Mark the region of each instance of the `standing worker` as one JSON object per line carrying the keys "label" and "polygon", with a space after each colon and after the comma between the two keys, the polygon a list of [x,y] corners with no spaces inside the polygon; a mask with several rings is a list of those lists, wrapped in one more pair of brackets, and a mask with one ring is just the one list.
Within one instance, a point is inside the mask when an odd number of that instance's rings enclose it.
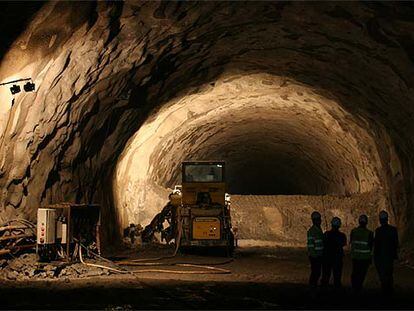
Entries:
{"label": "standing worker", "polygon": [[367,229],[368,217],[365,215],[361,215],[359,218],[359,226],[351,231],[350,239],[351,247],[352,269],[351,281],[354,292],[358,293],[362,290],[364,281],[369,267],[371,263],[372,259],[372,253],[373,243],[374,237],[373,232]]}
{"label": "standing worker", "polygon": [[346,239],[347,241],[346,235],[338,230],[341,226],[341,219],[338,217],[333,217],[331,224],[331,230],[324,232],[324,254],[322,270],[322,278],[321,282],[322,286],[328,286],[332,272],[333,276],[334,286],[339,289],[342,285],[341,280],[342,275],[343,259],[344,254],[343,247],[347,244]]}
{"label": "standing worker", "polygon": [[394,260],[398,258],[398,233],[396,227],[392,226],[388,224],[388,213],[382,210],[379,214],[379,221],[381,226],[377,228],[375,232],[374,255],[374,261],[381,283],[382,289],[384,294],[389,295],[393,294],[393,268]]}
{"label": "standing worker", "polygon": [[312,289],[316,288],[321,275],[323,252],[324,247],[323,242],[323,233],[321,227],[321,214],[315,210],[311,215],[311,219],[313,224],[307,232],[307,244],[308,254],[310,262],[311,268],[311,272],[309,280],[309,284]]}

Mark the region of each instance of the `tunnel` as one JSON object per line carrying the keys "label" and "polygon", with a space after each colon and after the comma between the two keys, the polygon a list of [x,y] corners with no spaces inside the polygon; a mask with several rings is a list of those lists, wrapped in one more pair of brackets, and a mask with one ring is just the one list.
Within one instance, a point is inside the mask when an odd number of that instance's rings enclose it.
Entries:
{"label": "tunnel", "polygon": [[[295,229],[295,224],[309,221],[309,211],[326,207],[328,215],[339,214],[347,220],[346,228],[354,226],[358,213],[368,213],[375,227],[378,210],[387,210],[398,227],[405,247],[413,247],[412,233],[414,228],[412,187],[413,179],[413,32],[413,8],[409,3],[398,6],[386,3],[352,3],[248,2],[235,5],[225,2],[133,2],[47,2],[9,9],[21,18],[5,22],[6,35],[1,53],[0,82],[30,76],[37,86],[36,92],[18,94],[13,101],[8,89],[1,88],[0,124],[2,133],[0,186],[1,220],[20,217],[35,221],[38,206],[59,202],[96,203],[102,206],[102,229],[106,240],[118,235],[131,222],[146,224],[165,204],[172,188],[180,183],[180,165],[183,160],[225,160],[228,191],[235,199],[233,217],[248,239],[283,239],[293,236],[296,242],[303,240],[304,228]],[[267,227],[265,234],[251,233],[253,227]]]}
{"label": "tunnel", "polygon": [[[414,138],[414,5],[410,2],[363,1],[359,2],[242,1],[41,1],[0,3],[0,250],[1,309],[94,309],[117,310],[148,309],[245,309],[413,308],[414,268]],[[180,168],[185,161],[225,161],[226,190],[230,212],[222,222],[238,246],[218,256],[209,247],[206,254],[180,252],[181,235],[172,243],[152,240],[135,242],[130,228],[146,227],[173,203],[175,187],[183,184]],[[368,268],[362,295],[353,295],[354,250],[348,241],[340,246],[343,288],[309,288],[309,272],[314,269],[308,238],[312,211],[321,212],[321,231],[329,232],[334,215],[342,220],[341,230],[349,240],[361,214],[368,215],[368,228],[375,232],[374,249],[373,264]],[[101,208],[93,228],[94,241],[86,246],[84,231],[74,238],[74,226],[86,228],[88,223],[69,224],[53,216],[55,244],[47,252],[57,252],[61,262],[41,262],[39,255],[44,232],[43,218],[37,217],[39,209],[57,204]],[[391,225],[396,226],[400,241],[392,262],[396,282],[394,296],[385,296],[377,252],[379,211],[388,211]],[[61,232],[69,232],[66,243]],[[218,216],[210,212],[204,219]]]}
{"label": "tunnel", "polygon": [[[257,195],[257,199],[280,195],[300,195],[304,198],[326,195],[349,197],[364,194],[374,201],[383,198],[382,188],[384,184],[379,157],[373,137],[334,101],[319,94],[308,86],[281,77],[263,73],[230,72],[219,78],[203,92],[176,98],[144,124],[129,141],[119,161],[115,181],[116,205],[126,212],[123,217],[134,223],[149,223],[158,210],[167,200],[169,192],[177,185],[181,184],[181,163],[186,160],[202,160],[225,159],[229,194],[237,195]],[[236,213],[234,217],[247,237],[259,239],[274,239],[271,234],[262,234],[255,237],[242,228],[258,226],[262,218],[270,218],[258,207],[256,211],[250,210],[250,221],[241,221]],[[294,217],[278,215],[276,206],[266,227],[275,227],[275,219]],[[375,206],[371,212],[375,213],[384,206]],[[342,207],[351,216],[351,207]],[[245,209],[235,203],[236,209]],[[343,126],[347,118],[347,127]]]}
{"label": "tunnel", "polygon": [[[24,76],[31,76],[39,87],[36,93],[16,96],[13,107],[8,89],[2,88],[1,124],[3,133],[1,179],[3,220],[19,214],[33,220],[38,205],[59,201],[96,202],[104,206],[106,232],[118,232],[120,225],[128,221],[128,214],[145,214],[143,221],[147,221],[164,202],[169,190],[179,183],[179,162],[187,159],[225,159],[228,163],[229,193],[244,195],[326,195],[349,196],[369,193],[374,212],[384,208],[392,212],[402,231],[411,230],[411,125],[412,66],[411,25],[407,11],[382,4],[342,5],[335,3],[314,5],[277,3],[247,3],[237,8],[224,3],[129,3],[82,3],[81,15],[68,3],[48,3],[32,9],[38,12],[2,57],[1,80],[5,81]],[[59,17],[66,27],[52,26]],[[391,22],[385,21],[386,13],[393,17]]]}

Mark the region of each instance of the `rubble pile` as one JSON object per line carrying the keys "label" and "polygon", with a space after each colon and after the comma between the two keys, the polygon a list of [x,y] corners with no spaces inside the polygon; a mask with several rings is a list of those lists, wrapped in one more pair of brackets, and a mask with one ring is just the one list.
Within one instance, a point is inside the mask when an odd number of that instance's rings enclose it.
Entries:
{"label": "rubble pile", "polygon": [[[38,263],[36,254],[32,253],[27,253],[9,260],[5,259],[0,259],[0,279],[13,280],[45,279],[56,278],[63,278],[67,279],[92,277],[109,275],[111,272],[105,269],[95,267],[87,266],[81,263],[60,263],[56,264],[48,263]],[[88,262],[92,262],[90,259]]]}

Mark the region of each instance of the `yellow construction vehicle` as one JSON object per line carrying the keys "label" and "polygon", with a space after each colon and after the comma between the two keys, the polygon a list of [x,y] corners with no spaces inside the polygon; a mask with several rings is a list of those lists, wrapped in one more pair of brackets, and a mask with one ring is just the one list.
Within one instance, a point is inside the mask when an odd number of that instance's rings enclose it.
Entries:
{"label": "yellow construction vehicle", "polygon": [[182,163],[182,182],[181,189],[176,188],[170,198],[173,205],[178,203],[177,210],[177,220],[176,241],[179,242],[180,248],[185,248],[197,246],[206,247],[224,247],[231,252],[234,250],[234,238],[231,228],[230,205],[226,197],[225,164],[223,161],[187,161]]}
{"label": "yellow construction vehicle", "polygon": [[[234,249],[234,236],[231,229],[230,205],[229,196],[226,192],[225,171],[225,163],[221,161],[186,161],[182,163],[182,185],[176,187],[169,196],[169,202],[163,209],[145,229],[142,235],[143,242],[150,242],[153,238],[153,232],[161,232],[161,237],[168,242],[174,239],[176,244],[181,250],[196,247],[217,247],[224,248],[230,255]],[[162,226],[166,220],[170,224],[166,229]]]}

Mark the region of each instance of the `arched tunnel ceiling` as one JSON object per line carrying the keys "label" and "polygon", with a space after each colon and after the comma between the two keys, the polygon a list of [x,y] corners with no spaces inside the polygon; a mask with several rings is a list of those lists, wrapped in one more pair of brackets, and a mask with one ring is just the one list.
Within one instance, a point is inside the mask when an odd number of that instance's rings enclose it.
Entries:
{"label": "arched tunnel ceiling", "polygon": [[[169,103],[146,123],[140,129],[129,142],[119,162],[115,182],[116,202],[118,206],[131,211],[131,215],[143,214],[145,224],[160,208],[161,196],[167,199],[166,193],[157,189],[174,188],[174,184],[180,184],[180,163],[185,160],[226,160],[229,192],[233,194],[330,194],[345,195],[371,191],[382,187],[384,182],[379,175],[382,168],[373,138],[362,128],[335,102],[322,96],[307,86],[298,84],[285,78],[264,74],[237,75],[233,73],[221,77],[202,92],[178,98]],[[129,221],[143,222],[131,216]]]}
{"label": "arched tunnel ceiling", "polygon": [[[58,2],[45,5],[2,59],[0,77],[2,81],[24,76],[32,76],[38,87],[37,93],[19,95],[14,106],[6,105],[12,99],[1,89],[1,129],[4,134],[0,176],[2,219],[20,215],[34,219],[36,206],[61,200],[82,201],[97,201],[105,206],[106,225],[115,228],[113,199],[111,195],[112,174],[118,158],[130,138],[150,116],[157,117],[156,111],[173,99],[204,92],[222,74],[229,72],[262,73],[286,78],[316,90],[321,96],[336,103],[346,113],[344,118],[335,118],[342,128],[358,126],[374,141],[381,165],[368,155],[375,155],[375,150],[368,151],[358,145],[361,155],[358,161],[366,161],[367,174],[377,174],[385,189],[398,223],[409,229],[412,216],[413,141],[412,103],[413,93],[413,9],[411,5],[400,7],[386,4],[354,3],[300,3],[248,2],[237,5],[221,2],[184,2],[68,3]],[[335,150],[323,151],[327,163],[337,161]],[[58,20],[63,27],[53,28]],[[353,191],[356,185],[343,186]],[[366,188],[374,179],[367,179]],[[346,162],[338,161],[345,168]]]}

